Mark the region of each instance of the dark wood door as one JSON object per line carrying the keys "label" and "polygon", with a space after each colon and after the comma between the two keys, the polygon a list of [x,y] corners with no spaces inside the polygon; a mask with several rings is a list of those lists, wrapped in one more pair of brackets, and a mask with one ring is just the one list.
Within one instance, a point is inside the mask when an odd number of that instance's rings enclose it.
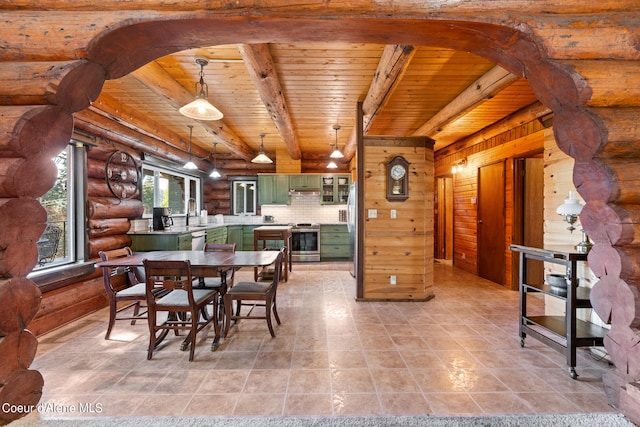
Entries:
{"label": "dark wood door", "polygon": [[504,176],[505,170],[504,163],[501,162],[479,168],[478,177],[478,275],[499,284],[504,285],[505,265],[505,180]]}
{"label": "dark wood door", "polygon": [[[523,178],[523,210],[522,214],[523,222],[523,244],[526,246],[543,248],[544,219],[543,214],[544,163],[542,158],[525,158]],[[527,283],[541,285],[544,280],[544,266],[543,262],[529,259],[527,261]]]}
{"label": "dark wood door", "polygon": [[439,177],[437,189],[437,228],[438,230],[436,242],[436,251],[435,249],[436,258],[449,260],[453,259],[453,179],[450,177]]}

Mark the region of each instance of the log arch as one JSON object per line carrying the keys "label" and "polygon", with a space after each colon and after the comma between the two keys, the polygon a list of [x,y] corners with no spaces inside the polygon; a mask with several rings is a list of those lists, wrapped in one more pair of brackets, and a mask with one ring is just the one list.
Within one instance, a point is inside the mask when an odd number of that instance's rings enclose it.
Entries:
{"label": "log arch", "polygon": [[[345,16],[338,19],[261,16],[242,13],[213,16],[195,12],[182,15],[177,19],[126,20],[102,33],[88,44],[85,61],[79,61],[74,70],[66,75],[59,84],[51,88],[57,95],[47,100],[69,114],[87,107],[96,96],[105,80],[121,77],[152,60],[173,52],[196,47],[215,44],[338,40],[348,42],[363,42],[429,45],[468,51],[490,59],[515,74],[526,76],[541,102],[555,112],[554,132],[560,148],[580,163],[574,171],[574,180],[587,204],[582,220],[585,228],[594,238],[596,245],[588,260],[604,275],[594,292],[596,310],[604,318],[612,321],[611,337],[607,341],[607,348],[617,365],[618,383],[623,385],[639,378],[638,333],[632,326],[638,324],[639,313],[635,312],[639,297],[632,273],[621,279],[621,272],[634,272],[633,251],[639,240],[634,224],[638,223],[640,214],[635,204],[616,204],[612,197],[620,191],[602,192],[602,188],[618,189],[617,171],[607,159],[593,160],[604,150],[607,140],[607,127],[599,117],[584,106],[592,91],[579,75],[561,64],[547,59],[543,50],[530,35],[513,23],[498,25],[473,21],[432,20],[404,18],[366,18]],[[48,124],[55,127],[70,116],[63,113],[61,117],[50,117]],[[28,272],[20,269],[3,273],[4,277],[23,276]],[[625,307],[613,306],[624,302],[614,296],[621,293],[635,297],[624,299]],[[591,170],[597,171],[598,182],[587,175]],[[37,378],[29,383],[36,387],[40,383]],[[618,310],[627,316],[616,316]],[[20,137],[21,130],[17,129],[16,137]],[[35,248],[35,239],[29,244]]]}

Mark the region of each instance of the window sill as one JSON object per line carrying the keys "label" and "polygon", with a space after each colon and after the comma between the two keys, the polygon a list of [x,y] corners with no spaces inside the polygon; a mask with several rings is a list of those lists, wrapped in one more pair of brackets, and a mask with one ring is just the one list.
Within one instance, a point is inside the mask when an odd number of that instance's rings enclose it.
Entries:
{"label": "window sill", "polygon": [[41,271],[31,273],[28,277],[40,288],[41,292],[46,292],[51,291],[76,283],[85,277],[94,273],[96,268],[94,262],[81,262],[79,263],[69,264]]}

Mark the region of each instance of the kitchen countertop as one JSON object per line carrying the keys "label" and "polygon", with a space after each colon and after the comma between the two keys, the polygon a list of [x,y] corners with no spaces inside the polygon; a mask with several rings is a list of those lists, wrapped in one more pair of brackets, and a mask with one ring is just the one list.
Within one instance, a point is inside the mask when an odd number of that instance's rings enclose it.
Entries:
{"label": "kitchen countertop", "polygon": [[[243,223],[204,224],[189,226],[172,226],[169,230],[155,231],[149,231],[145,230],[139,231],[130,231],[126,234],[135,235],[178,234],[185,234],[198,231],[205,231],[210,229],[228,226],[254,226],[261,227],[265,226],[274,227],[285,227],[290,226],[290,224],[262,222],[264,223],[249,223],[251,224]],[[324,223],[319,225],[348,225],[345,223],[341,223],[338,222],[334,223]]]}

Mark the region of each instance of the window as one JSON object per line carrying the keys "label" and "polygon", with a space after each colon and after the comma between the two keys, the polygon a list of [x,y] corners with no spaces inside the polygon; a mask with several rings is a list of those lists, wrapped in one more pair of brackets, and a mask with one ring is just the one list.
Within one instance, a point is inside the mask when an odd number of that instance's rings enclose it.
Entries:
{"label": "window", "polygon": [[85,237],[84,226],[85,222],[84,209],[85,204],[83,187],[84,171],[84,147],[80,144],[70,145],[55,157],[54,162],[58,169],[58,176],[54,185],[46,194],[38,199],[47,212],[47,223],[44,233],[37,242],[38,252],[38,263],[33,271],[46,269],[84,260],[84,249]]}
{"label": "window", "polygon": [[200,199],[201,178],[183,174],[153,165],[144,165],[142,175],[142,199],[144,208],[143,217],[152,217],[153,213],[153,207],[166,207],[170,208],[173,215],[186,215],[189,199],[196,199],[196,211],[198,211],[197,207],[201,206]]}
{"label": "window", "polygon": [[233,187],[232,186],[233,214],[236,215],[256,215],[256,181],[246,181],[240,180],[238,181],[232,181]]}

